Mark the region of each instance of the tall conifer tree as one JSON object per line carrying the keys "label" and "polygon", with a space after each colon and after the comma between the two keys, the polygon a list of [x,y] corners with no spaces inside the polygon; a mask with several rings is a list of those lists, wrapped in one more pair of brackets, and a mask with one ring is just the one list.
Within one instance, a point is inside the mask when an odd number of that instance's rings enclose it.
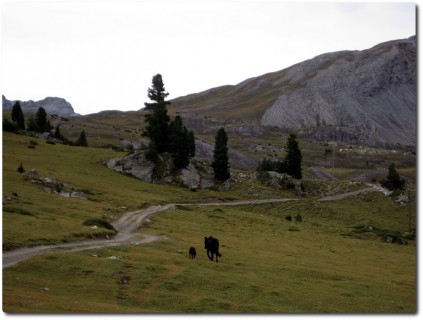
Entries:
{"label": "tall conifer tree", "polygon": [[42,133],[46,131],[48,129],[47,122],[47,114],[44,108],[43,107],[39,107],[39,108],[37,111],[35,118],[37,126],[38,132]]}
{"label": "tall conifer tree", "polygon": [[169,151],[169,123],[170,119],[167,113],[166,105],[171,103],[164,100],[169,95],[165,90],[161,74],[156,74],[152,80],[152,87],[148,89],[148,96],[154,103],[145,103],[146,109],[151,111],[149,114],[145,115],[145,121],[147,125],[142,135],[149,138],[153,142],[152,146],[154,145],[158,154],[164,153]]}
{"label": "tall conifer tree", "polygon": [[17,125],[19,130],[20,129],[25,130],[25,124],[24,115],[20,104],[18,100],[13,106],[12,111],[11,118],[12,116],[12,121],[14,121]]}
{"label": "tall conifer tree", "polygon": [[290,175],[296,179],[302,179],[302,171],[301,167],[302,157],[301,150],[300,150],[296,135],[292,133],[289,137],[285,149],[287,153],[284,160],[284,163],[286,167],[286,173]]}
{"label": "tall conifer tree", "polygon": [[230,178],[228,150],[227,144],[228,138],[224,128],[220,128],[217,133],[215,139],[215,145],[212,165],[214,173],[214,178],[219,181],[224,181]]}
{"label": "tall conifer tree", "polygon": [[188,167],[189,161],[188,138],[188,133],[186,128],[183,124],[182,119],[178,114],[170,125],[170,135],[169,139],[170,147],[170,152],[172,155],[173,164],[176,169],[180,169]]}

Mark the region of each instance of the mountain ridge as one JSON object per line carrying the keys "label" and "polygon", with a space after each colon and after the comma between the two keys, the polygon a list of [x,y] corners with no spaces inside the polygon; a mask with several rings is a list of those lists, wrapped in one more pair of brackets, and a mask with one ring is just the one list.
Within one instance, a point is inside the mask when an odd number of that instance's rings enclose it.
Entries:
{"label": "mountain ridge", "polygon": [[403,145],[416,145],[416,114],[417,110],[416,67],[416,36],[405,39],[393,40],[378,44],[369,49],[350,51],[346,50],[322,54],[284,69],[244,80],[236,85],[228,85],[214,88],[198,93],[174,99],[170,107],[176,112],[191,114],[199,114],[222,119],[247,121],[263,127],[269,127],[300,132],[312,139],[323,140],[335,140],[350,143],[384,146]]}
{"label": "mountain ridge", "polygon": [[19,101],[22,109],[25,114],[26,112],[35,114],[40,107],[43,107],[48,114],[67,117],[72,116],[78,116],[77,112],[76,114],[71,104],[63,98],[55,97],[47,97],[41,100],[37,101],[30,100],[28,101],[13,100],[9,100],[2,94],[2,102],[3,110],[11,110],[15,102]]}

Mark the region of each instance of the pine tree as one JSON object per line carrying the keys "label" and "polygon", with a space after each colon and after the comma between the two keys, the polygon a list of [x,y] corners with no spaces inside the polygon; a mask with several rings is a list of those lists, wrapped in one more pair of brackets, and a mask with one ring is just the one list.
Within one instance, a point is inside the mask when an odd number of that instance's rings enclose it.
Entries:
{"label": "pine tree", "polygon": [[388,173],[387,178],[381,181],[382,186],[392,191],[395,190],[401,190],[403,189],[405,184],[405,180],[400,178],[400,176],[397,170],[396,169],[395,164],[391,164],[388,169]]}
{"label": "pine tree", "polygon": [[290,134],[285,149],[287,153],[284,160],[285,167],[286,173],[290,175],[296,179],[302,179],[302,171],[301,167],[302,157],[301,151],[298,144],[297,138],[295,134]]}
{"label": "pine tree", "polygon": [[215,145],[212,165],[214,173],[214,178],[219,181],[224,181],[230,178],[228,150],[227,144],[228,138],[224,128],[220,128],[217,133],[215,139]]}
{"label": "pine tree", "polygon": [[194,133],[191,129],[188,134],[188,156],[191,158],[195,157],[196,147],[195,142],[195,138]]}
{"label": "pine tree", "polygon": [[35,116],[30,116],[27,121],[27,129],[30,131],[38,131],[38,128],[36,120],[34,117]]}
{"label": "pine tree", "polygon": [[60,131],[60,124],[58,124],[55,129],[54,138],[59,140],[63,140],[61,139],[63,138]]}
{"label": "pine tree", "polygon": [[26,130],[25,129],[25,124],[24,115],[19,102],[18,100],[13,106],[12,111],[11,118],[12,116],[12,121],[14,121],[17,125],[18,129]]}
{"label": "pine tree", "polygon": [[179,169],[186,168],[189,163],[188,136],[188,132],[186,128],[183,124],[181,117],[179,115],[175,117],[174,121],[172,121],[170,125],[169,146],[169,150],[172,156],[172,159],[175,169]]}
{"label": "pine tree", "polygon": [[37,126],[37,131],[41,133],[47,131],[47,114],[44,108],[40,107],[39,108],[37,111],[35,118]]}
{"label": "pine tree", "polygon": [[159,157],[157,151],[157,149],[153,141],[150,141],[146,152],[145,154],[145,158],[149,161],[150,161],[156,164],[159,162]]}
{"label": "pine tree", "polygon": [[142,135],[148,137],[153,142],[157,152],[159,154],[169,151],[169,123],[170,119],[167,113],[166,105],[170,103],[164,100],[168,95],[164,88],[161,75],[158,74],[152,78],[152,88],[148,88],[148,97],[155,102],[151,103],[145,103],[146,109],[152,111],[145,116],[146,127]]}
{"label": "pine tree", "polygon": [[153,101],[156,101],[152,103],[144,103],[147,110],[149,109],[153,109],[160,104],[168,105],[171,102],[165,101],[165,99],[169,94],[169,93],[165,91],[163,80],[161,74],[158,74],[152,77],[152,87],[148,89],[148,98]]}
{"label": "pine tree", "polygon": [[81,132],[79,137],[75,143],[76,146],[88,146],[87,140],[86,138],[85,131],[83,131]]}

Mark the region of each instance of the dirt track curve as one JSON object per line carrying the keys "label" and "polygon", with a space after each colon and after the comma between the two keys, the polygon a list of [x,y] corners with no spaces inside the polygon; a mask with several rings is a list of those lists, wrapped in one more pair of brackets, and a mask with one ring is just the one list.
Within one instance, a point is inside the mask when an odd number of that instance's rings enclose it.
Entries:
{"label": "dirt track curve", "polygon": [[[142,210],[124,213],[119,219],[115,220],[112,224],[118,232],[116,236],[110,239],[87,240],[69,243],[52,245],[47,245],[32,247],[25,247],[10,251],[6,251],[2,253],[3,261],[3,269],[11,266],[21,261],[27,260],[34,256],[47,253],[68,251],[69,252],[123,245],[131,244],[135,245],[149,243],[160,239],[163,237],[151,235],[142,234],[138,232],[133,232],[141,225],[143,220],[151,214],[166,210],[173,209],[179,205],[210,206],[232,206],[250,204],[255,204],[285,202],[297,199],[264,199],[262,200],[245,200],[226,202],[203,203],[193,204],[176,204],[154,205]],[[327,197],[320,199],[320,201],[325,201],[338,200],[355,195],[360,193],[374,191],[379,191],[384,192],[379,187],[374,186],[367,188],[355,191]]]}

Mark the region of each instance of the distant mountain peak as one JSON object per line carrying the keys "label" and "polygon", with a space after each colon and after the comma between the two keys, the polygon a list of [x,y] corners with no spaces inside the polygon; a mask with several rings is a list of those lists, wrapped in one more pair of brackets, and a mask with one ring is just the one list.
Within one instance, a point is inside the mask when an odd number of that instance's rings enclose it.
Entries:
{"label": "distant mountain peak", "polygon": [[[39,107],[43,107],[48,114],[62,116],[76,116],[80,114],[75,113],[73,108],[71,104],[62,98],[56,97],[46,97],[45,99],[37,101],[30,100],[28,101],[20,101],[21,107],[24,113],[27,112],[32,113],[36,113]],[[3,94],[2,99],[3,109],[11,109],[17,100],[8,100]]]}

